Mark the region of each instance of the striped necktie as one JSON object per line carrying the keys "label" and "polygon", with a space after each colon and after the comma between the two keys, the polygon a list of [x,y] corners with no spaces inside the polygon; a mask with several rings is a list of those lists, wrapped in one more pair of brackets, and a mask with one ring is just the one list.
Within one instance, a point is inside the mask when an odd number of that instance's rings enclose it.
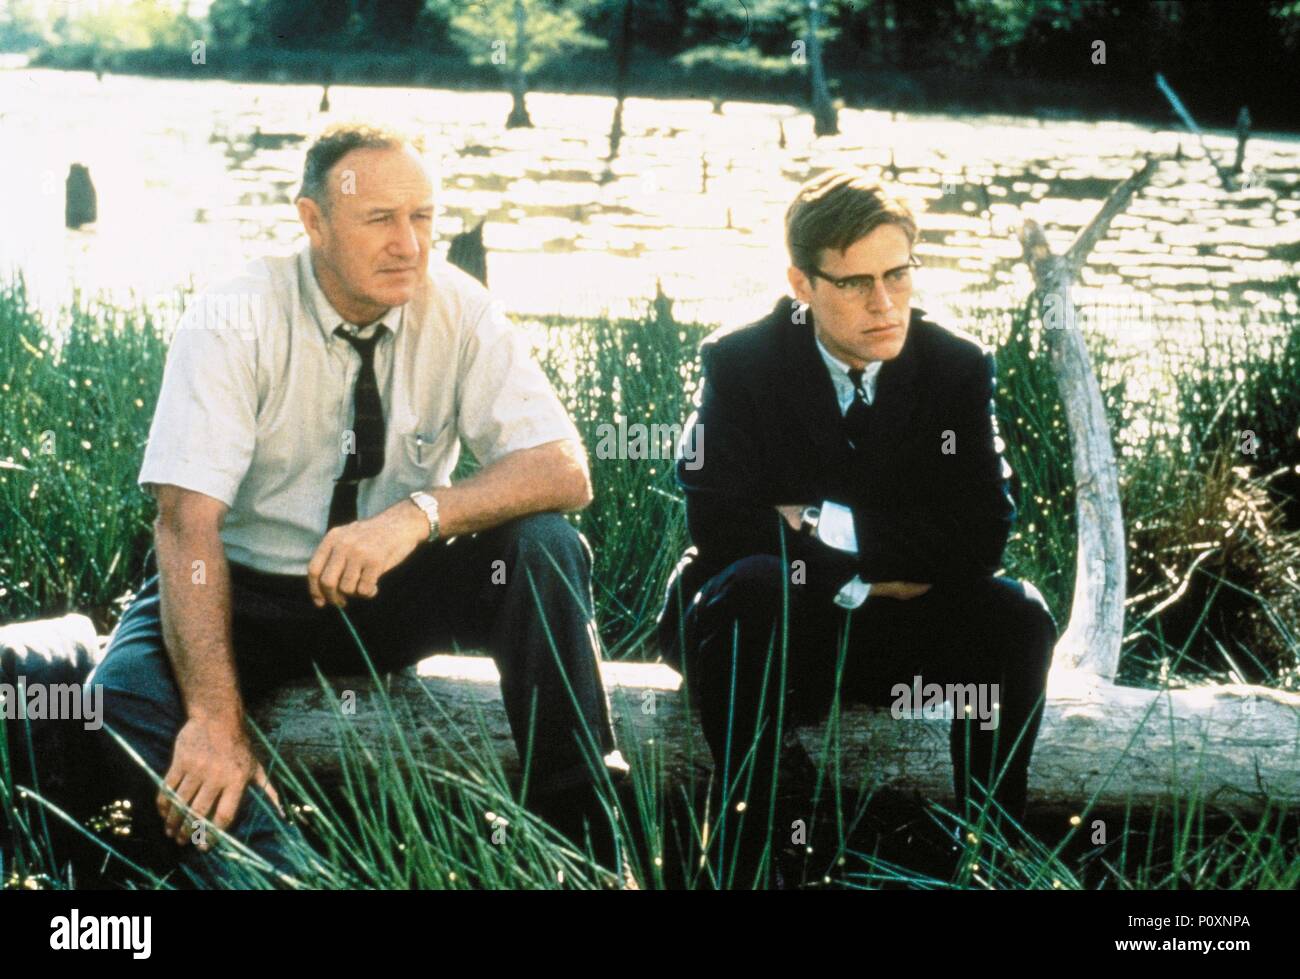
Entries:
{"label": "striped necktie", "polygon": [[863,385],[864,370],[860,369],[849,369],[848,375],[855,388],[855,396],[844,417],[845,433],[856,451],[865,447],[870,430],[873,413]]}
{"label": "striped necktie", "polygon": [[349,342],[361,356],[362,364],[354,387],[353,438],[352,452],[348,453],[343,472],[336,482],[330,508],[328,527],[354,522],[357,518],[358,485],[360,480],[378,475],[384,463],[385,424],[374,364],[374,350],[386,327],[381,325],[368,340],[348,334],[342,325],[335,329],[335,334]]}

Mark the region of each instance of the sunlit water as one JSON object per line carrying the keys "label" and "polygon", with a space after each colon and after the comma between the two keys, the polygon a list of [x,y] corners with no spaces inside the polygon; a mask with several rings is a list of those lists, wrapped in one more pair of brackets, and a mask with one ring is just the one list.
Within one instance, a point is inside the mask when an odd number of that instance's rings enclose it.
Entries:
{"label": "sunlit water", "polygon": [[[1041,223],[1058,252],[1067,247],[1116,181],[1129,175],[1146,152],[1172,152],[1181,138],[1185,160],[1163,163],[1148,189],[1115,222],[1083,272],[1077,303],[1127,307],[1105,329],[1140,347],[1144,322],[1202,314],[1207,303],[1231,304],[1263,316],[1279,302],[1270,280],[1296,271],[1300,246],[1300,137],[1253,138],[1247,160],[1257,186],[1231,194],[1223,191],[1195,141],[1185,134],[1125,123],[1042,122],[1023,117],[841,111],[842,136],[813,140],[810,116],[783,105],[728,103],[715,115],[707,101],[631,99],[626,104],[621,152],[608,162],[612,98],[537,94],[528,97],[535,129],[506,131],[506,95],[403,88],[333,88],[331,113],[318,113],[319,87],[153,79],[14,69],[0,71],[0,274],[20,268],[44,309],[66,301],[73,289],[152,299],[190,281],[200,286],[256,255],[292,248],[301,231],[293,204],[308,135],[330,120],[354,117],[398,122],[429,135],[443,164],[438,229],[442,241],[485,216],[492,291],[513,312],[571,314],[641,311],[660,283],[681,317],[721,323],[749,319],[766,311],[785,283],[781,217],[796,185],[822,166],[851,163],[880,174],[922,210],[916,304],[957,318],[990,290],[1021,298],[1031,284],[1014,231],[1030,216]],[[99,221],[77,232],[63,228],[64,179],[72,162],[88,165],[99,193]],[[1221,160],[1230,160],[1234,140],[1223,132],[1207,140]]]}

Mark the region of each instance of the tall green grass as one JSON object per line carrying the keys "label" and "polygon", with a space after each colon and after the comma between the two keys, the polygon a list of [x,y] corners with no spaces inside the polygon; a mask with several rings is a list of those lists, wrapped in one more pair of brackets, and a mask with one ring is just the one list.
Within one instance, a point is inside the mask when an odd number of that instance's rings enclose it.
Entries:
{"label": "tall green grass", "polygon": [[0,553],[0,622],[83,609],[104,629],[116,616],[113,601],[136,584],[148,542],[152,501],[135,487],[135,481],[158,392],[166,350],[161,325],[146,308],[126,310],[102,303],[74,303],[60,326],[67,337],[61,345],[27,300],[22,279],[0,285],[0,534],[6,545]]}
{"label": "tall green grass", "polygon": [[[107,632],[139,577],[150,541],[151,503],[135,483],[165,359],[167,312],[78,301],[54,325],[40,321],[18,280],[0,286],[0,605],[0,622],[84,610]],[[1178,602],[1169,579],[1204,550],[1170,551],[1172,540],[1190,546],[1206,519],[1236,520],[1256,551],[1286,555],[1296,526],[1256,477],[1266,468],[1300,463],[1294,438],[1300,395],[1300,319],[1293,314],[1267,323],[1270,341],[1244,351],[1192,343],[1203,369],[1172,372],[1162,404],[1128,395],[1133,376],[1100,336],[1088,335],[1120,454],[1123,501],[1130,541],[1131,604],[1123,665],[1130,682],[1157,685],[1178,674],[1226,676],[1241,653],[1218,658],[1233,616],[1165,634]],[[358,744],[341,722],[342,784],[320,785],[308,773],[273,763],[272,776],[294,802],[323,862],[305,868],[298,885],[332,887],[587,887],[610,883],[594,863],[521,808],[484,729],[449,733],[457,766],[414,755],[405,713],[394,717],[382,744]],[[680,425],[688,414],[696,380],[696,348],[711,325],[675,322],[662,304],[637,319],[551,317],[527,324],[545,368],[588,445],[596,500],[573,520],[593,545],[598,619],[607,653],[618,658],[654,657],[646,642],[671,567],[688,541],[668,446],[655,446],[659,459],[604,458],[598,451],[602,424]],[[1119,850],[1090,847],[1073,828],[1051,845],[1019,852],[978,826],[952,875],[942,843],[955,815],[931,811],[935,862],[930,873],[905,864],[918,854],[868,831],[871,790],[842,783],[833,750],[812,778],[829,813],[815,830],[815,853],[771,853],[809,881],[852,887],[1047,886],[1184,887],[1194,865],[1194,886],[1287,886],[1297,878],[1294,854],[1269,812],[1255,825],[1216,826],[1197,801],[1144,827],[1124,823]],[[1073,588],[1075,527],[1068,432],[1041,338],[1027,309],[980,309],[971,328],[998,349],[998,427],[1016,478],[1019,520],[1005,558],[1008,572],[1036,583],[1063,625]],[[701,862],[701,836],[725,832],[698,786],[668,785],[652,748],[631,757],[633,784],[605,804],[621,811],[620,835],[641,886],[725,886],[714,861]],[[1241,592],[1258,667],[1252,678],[1287,686],[1300,654],[1285,607],[1287,568],[1275,557],[1239,566],[1228,560],[1213,568],[1218,588],[1203,603]],[[68,886],[67,870],[53,860],[40,818],[70,827],[74,820],[18,799],[6,756],[0,756],[0,803],[11,838],[5,872],[11,885]],[[112,876],[153,887],[172,883],[135,864],[117,812],[84,831],[96,853],[115,847]],[[1251,427],[1268,447],[1252,476],[1223,465],[1243,427]],[[1243,493],[1264,508],[1263,523],[1245,525],[1227,509]],[[254,861],[244,861],[242,883],[273,884]],[[504,820],[509,847],[492,844],[490,830]]]}

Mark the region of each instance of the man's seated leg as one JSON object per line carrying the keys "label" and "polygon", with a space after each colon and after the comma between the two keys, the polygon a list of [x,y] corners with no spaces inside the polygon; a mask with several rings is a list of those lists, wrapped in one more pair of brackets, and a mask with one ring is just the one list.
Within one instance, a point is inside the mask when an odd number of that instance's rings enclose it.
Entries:
{"label": "man's seated leg", "polygon": [[[177,735],[185,722],[184,708],[162,640],[157,577],[151,578],[121,620],[105,657],[86,682],[103,689],[103,726],[95,735],[95,756],[108,795],[129,801],[135,846],[149,862],[164,870],[173,868],[178,860],[204,887],[235,883],[215,852],[204,853],[191,842],[182,848],[164,835],[164,826],[156,805],[159,789],[154,779],[115,741],[114,731],[160,780],[169,768]],[[237,815],[227,834],[249,848],[279,871],[292,874],[296,868],[291,856],[307,850],[300,831],[282,819],[270,819],[257,803],[261,790],[247,789]]]}
{"label": "man's seated leg", "polygon": [[[1058,635],[1057,623],[1034,585],[1005,577],[986,579],[969,601],[971,649],[980,651],[982,682],[997,683],[998,708],[992,720],[954,718],[950,739],[959,815],[972,820],[983,807],[987,816],[1013,844],[1019,838],[1014,826],[1023,823],[1027,810],[1029,765],[1043,715],[1047,677]],[[981,786],[992,786],[992,805]]]}
{"label": "man's seated leg", "polygon": [[[779,796],[770,834],[768,822],[773,788],[780,788],[780,753],[777,736],[778,720],[783,731],[823,717],[833,699],[837,647],[833,637],[843,612],[831,606],[822,613],[806,608],[801,590],[789,582],[788,573],[776,555],[754,555],[737,561],[706,582],[686,616],[684,658],[685,682],[713,755],[715,787],[710,808],[717,815],[710,831],[721,852],[721,879],[743,889],[752,886],[764,846],[771,839],[774,853],[790,824]],[[738,844],[734,867],[730,867],[733,843]],[[725,805],[725,823],[716,823]]]}
{"label": "man's seated leg", "polygon": [[[982,807],[1010,833],[1013,826],[998,816],[999,806],[1017,824],[1024,818],[1030,757],[1041,719],[1043,695],[1056,637],[1056,625],[1036,589],[1009,578],[988,578],[961,585],[937,585],[920,597],[904,601],[881,597],[869,598],[855,618],[853,640],[846,672],[847,697],[853,701],[891,707],[898,701],[897,686],[920,691],[924,703],[910,705],[916,711],[929,702],[928,684],[953,692],[952,708],[965,708],[954,699],[959,690],[970,707],[969,717],[955,714],[949,731],[956,815],[973,821]],[[991,806],[982,787],[993,786]],[[981,705],[989,716],[979,716]]]}
{"label": "man's seated leg", "polygon": [[414,660],[452,639],[461,649],[486,648],[498,667],[507,716],[520,757],[530,759],[525,803],[574,839],[581,837],[583,821],[592,823],[593,842],[613,866],[613,837],[599,803],[597,786],[606,775],[615,786],[627,779],[627,766],[616,747],[608,699],[599,673],[600,647],[594,618],[591,585],[592,554],[584,538],[558,513],[528,515],[482,532],[417,551],[410,561],[381,582],[380,599],[388,610],[403,608],[402,621],[388,626],[375,621],[397,663]]}

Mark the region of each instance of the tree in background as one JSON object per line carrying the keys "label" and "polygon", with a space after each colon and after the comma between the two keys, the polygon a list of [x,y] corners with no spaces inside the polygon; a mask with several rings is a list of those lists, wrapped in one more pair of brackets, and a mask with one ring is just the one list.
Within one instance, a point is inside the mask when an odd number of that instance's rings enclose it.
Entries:
{"label": "tree in background", "polygon": [[44,20],[38,13],[32,0],[7,0],[0,9],[0,52],[26,51],[37,47],[45,41]]}
{"label": "tree in background", "polygon": [[[1113,17],[1108,0],[1043,0],[1030,4],[1009,0],[956,0],[952,11],[955,30],[962,42],[955,63],[960,69],[973,70],[995,66],[1014,75],[1022,71],[1021,61],[1026,51],[1041,48],[1048,37],[1073,38],[1073,29],[1082,22],[1104,23],[1107,16]],[[1159,5],[1136,5],[1144,10],[1160,11]],[[1177,4],[1171,4],[1163,9],[1176,13]],[[1053,55],[1054,60],[1062,59],[1063,53]],[[1119,38],[1111,37],[1112,44]]]}
{"label": "tree in background", "polygon": [[613,43],[616,61],[615,95],[616,105],[609,140],[610,149],[608,158],[611,162],[617,155],[623,133],[623,113],[626,94],[630,55],[632,24],[632,8],[633,0],[618,0],[618,25]]}
{"label": "tree in background", "polygon": [[[1152,74],[1161,70],[1206,125],[1231,125],[1242,105],[1249,105],[1259,128],[1295,126],[1295,102],[1276,95],[1296,88],[1300,77],[1300,0],[1240,0],[1230,6],[1208,0],[1173,2],[1092,0],[816,0],[746,0],[521,0],[517,9],[513,0],[211,0],[21,0],[0,0],[0,50],[31,52],[37,67],[87,68],[102,64],[126,71],[188,70],[189,62],[171,55],[199,38],[222,52],[210,71],[327,80],[331,71],[337,83],[429,84],[442,77],[478,85],[488,64],[502,72],[515,97],[512,124],[527,124],[524,94],[542,65],[548,85],[588,89],[608,80],[615,92],[786,100],[805,87],[818,133],[835,127],[833,95],[888,108],[954,109],[963,106],[1032,113],[1049,104],[1093,115],[1128,107],[1162,119],[1165,106],[1152,87]],[[636,22],[620,58],[596,65],[564,55],[604,43],[617,50],[628,15]],[[1105,66],[1091,57],[1094,39],[1106,43]],[[206,25],[185,17],[185,8],[206,15]],[[808,24],[815,17],[822,27],[810,34]]]}
{"label": "tree in background", "polygon": [[222,45],[232,50],[243,49],[259,41],[257,15],[259,11],[250,0],[213,0],[207,15],[210,33],[213,43]]}
{"label": "tree in background", "polygon": [[1281,26],[1283,40],[1288,52],[1295,52],[1300,41],[1300,0],[1293,0],[1293,2],[1275,2],[1270,5],[1270,14]]}
{"label": "tree in background", "polygon": [[819,0],[805,0],[806,54],[808,63],[815,136],[838,134],[838,115],[829,93],[822,54],[821,36],[823,29],[822,14]]}
{"label": "tree in background", "polygon": [[214,42],[232,47],[288,48],[293,49],[340,46],[350,40],[356,43],[363,23],[362,14],[354,0],[214,0],[208,12]]}
{"label": "tree in background", "polygon": [[512,108],[506,123],[507,128],[530,127],[532,123],[525,104],[529,76],[544,65],[562,57],[604,47],[604,42],[584,31],[582,15],[592,3],[573,3],[558,8],[542,0],[482,0],[467,6],[448,0],[429,0],[433,6],[458,8],[449,19],[453,38],[475,64],[493,64],[503,74],[512,96]]}
{"label": "tree in background", "polygon": [[113,52],[147,49],[186,49],[199,35],[199,25],[189,17],[185,5],[179,9],[163,0],[131,0],[131,2],[106,3],[102,5],[63,5],[51,26],[51,32],[58,43],[70,45],[92,47],[101,52]]}
{"label": "tree in background", "polygon": [[836,40],[841,32],[832,22],[844,7],[852,9],[853,4],[841,0],[730,0],[700,0],[691,9],[690,39],[695,45],[675,60],[686,68],[704,64],[782,74],[807,70],[815,134],[829,135],[837,132],[837,117],[824,65],[824,46]]}

